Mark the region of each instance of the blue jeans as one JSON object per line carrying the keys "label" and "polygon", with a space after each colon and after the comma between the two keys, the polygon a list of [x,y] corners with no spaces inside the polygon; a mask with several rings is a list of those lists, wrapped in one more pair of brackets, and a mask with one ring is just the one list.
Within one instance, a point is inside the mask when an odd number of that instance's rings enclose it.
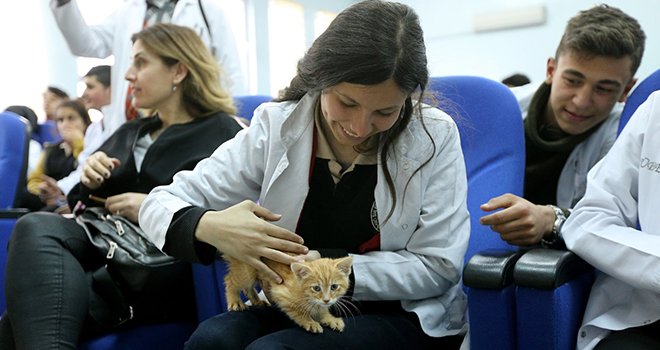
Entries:
{"label": "blue jeans", "polygon": [[281,311],[273,307],[254,307],[245,311],[223,313],[207,320],[200,324],[185,346],[185,350],[202,350],[206,349],[223,350],[234,350],[310,349],[317,350],[344,349],[377,350],[430,349],[458,349],[462,341],[462,336],[435,338],[427,336],[421,329],[413,317],[401,313],[389,314],[370,313],[366,314],[357,314],[344,318],[345,326],[344,332],[337,332],[325,327],[323,333],[319,334],[307,332],[292,321]]}

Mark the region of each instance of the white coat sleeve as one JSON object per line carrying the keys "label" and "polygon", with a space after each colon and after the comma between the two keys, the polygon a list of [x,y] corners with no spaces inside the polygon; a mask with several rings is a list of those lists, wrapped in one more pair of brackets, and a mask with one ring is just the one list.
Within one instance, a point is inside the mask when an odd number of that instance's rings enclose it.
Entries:
{"label": "white coat sleeve", "polygon": [[125,6],[108,17],[102,24],[93,26],[88,26],[81,14],[76,1],[72,0],[68,3],[59,7],[57,5],[57,0],[51,0],[50,4],[55,20],[63,35],[72,53],[77,56],[101,58],[105,58],[113,54],[113,38],[115,30],[114,27],[120,24],[119,19],[122,10]]}
{"label": "white coat sleeve", "polygon": [[154,188],[141,205],[139,216],[139,222],[141,227],[153,243],[161,249],[165,245],[166,234],[175,213],[184,207],[193,206],[218,210],[223,210],[246,199],[258,201],[264,172],[262,167],[265,162],[268,146],[267,123],[261,118],[256,118],[255,122],[248,128],[241,131],[232,139],[222,144],[210,157],[199,162],[193,170],[180,172],[175,175],[171,184]]}
{"label": "white coat sleeve", "polygon": [[[656,292],[660,292],[660,239],[657,198],[660,179],[657,162],[654,169],[644,166],[644,158],[648,156],[660,156],[657,145],[654,140],[654,132],[660,129],[660,94],[656,93],[636,111],[609,153],[589,172],[586,193],[562,228],[562,234],[568,248],[599,270],[619,280],[636,287]],[[637,227],[639,219],[641,230]]]}

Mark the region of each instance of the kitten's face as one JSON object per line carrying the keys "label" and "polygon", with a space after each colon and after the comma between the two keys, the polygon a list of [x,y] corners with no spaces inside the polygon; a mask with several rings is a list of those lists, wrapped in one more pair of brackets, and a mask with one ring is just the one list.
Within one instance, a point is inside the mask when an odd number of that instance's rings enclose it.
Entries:
{"label": "kitten's face", "polygon": [[295,263],[290,266],[300,284],[303,298],[314,304],[324,307],[329,307],[336,303],[346,292],[349,287],[350,282],[349,277],[351,271],[352,257],[348,257],[337,259],[320,259],[303,263]]}

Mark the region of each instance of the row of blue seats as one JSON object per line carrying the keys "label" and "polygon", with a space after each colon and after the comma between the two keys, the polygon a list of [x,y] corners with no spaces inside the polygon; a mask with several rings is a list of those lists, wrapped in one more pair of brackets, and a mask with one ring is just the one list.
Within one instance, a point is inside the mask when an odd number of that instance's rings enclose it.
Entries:
{"label": "row of blue seats", "polygon": [[[463,277],[468,296],[471,342],[471,348],[475,350],[487,349],[510,350],[571,350],[575,348],[579,330],[592,284],[598,272],[571,251],[540,249],[505,251],[481,251],[466,264]],[[618,132],[622,130],[639,105],[645,101],[652,92],[660,89],[660,70],[657,70],[638,85],[627,98],[621,117]]]}
{"label": "row of blue seats", "polygon": [[[4,286],[4,273],[6,265],[6,248],[14,225],[17,219],[28,212],[16,206],[18,189],[22,188],[25,184],[29,140],[31,136],[41,143],[57,142],[59,138],[54,121],[41,124],[37,135],[32,135],[27,120],[11,112],[2,112],[0,116],[0,176],[3,180],[0,184],[0,272],[0,313],[5,309]],[[168,323],[134,328],[94,339],[82,345],[80,349],[180,349],[197,325],[197,323]],[[224,264],[208,266],[194,265],[195,288],[197,292],[198,322],[226,310],[222,281],[224,273]],[[265,95],[236,96],[237,115],[249,121],[255,108],[262,103],[271,100],[272,97]]]}
{"label": "row of blue seats", "polygon": [[[525,333],[537,337],[552,338],[572,336],[571,344],[575,344],[575,337],[566,332],[551,335],[546,328],[517,327],[516,320],[522,320],[515,310],[526,310],[516,304],[521,301],[519,289],[514,283],[513,270],[529,253],[507,244],[488,228],[479,224],[480,210],[478,206],[493,197],[507,192],[522,196],[525,162],[523,124],[518,104],[510,90],[500,83],[485,78],[469,76],[432,77],[428,90],[434,93],[445,109],[460,117],[459,126],[468,179],[468,208],[471,214],[471,237],[465,258],[466,264],[464,284],[468,297],[472,349],[541,349],[536,346],[527,346],[517,338]],[[83,349],[140,348],[179,349],[196,324],[167,324],[141,327],[101,337],[85,344]],[[226,310],[223,285],[225,268],[224,262],[218,261],[209,266],[193,265],[198,316],[200,321]],[[2,231],[3,218],[0,214],[0,243],[4,248],[10,231]],[[0,249],[0,264],[4,264],[3,253]],[[545,317],[534,311],[533,316]],[[484,281],[492,281],[489,287]],[[517,328],[526,330],[517,333]],[[575,320],[579,325],[580,317]],[[558,307],[563,307],[560,300]],[[483,262],[490,259],[490,263]]]}

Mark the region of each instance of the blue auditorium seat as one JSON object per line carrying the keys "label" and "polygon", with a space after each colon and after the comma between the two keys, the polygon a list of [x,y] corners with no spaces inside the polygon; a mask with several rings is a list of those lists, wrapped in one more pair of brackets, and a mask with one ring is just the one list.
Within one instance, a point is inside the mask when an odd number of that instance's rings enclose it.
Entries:
{"label": "blue auditorium seat", "polygon": [[[3,278],[7,257],[7,246],[14,224],[19,217],[28,211],[16,208],[21,190],[25,186],[30,135],[29,121],[14,113],[6,111],[0,114],[0,232],[0,270]],[[5,309],[4,278],[0,279],[0,312]]]}
{"label": "blue auditorium seat", "polygon": [[237,114],[238,117],[244,118],[249,122],[252,118],[254,110],[262,103],[271,101],[273,98],[268,95],[243,95],[241,96],[235,96],[234,99],[237,109],[238,109]]}
{"label": "blue auditorium seat", "polygon": [[502,350],[515,348],[515,317],[514,288],[512,282],[513,265],[521,253],[514,247],[501,240],[498,234],[479,223],[479,218],[485,214],[479,207],[493,197],[508,193],[522,196],[525,161],[523,122],[517,101],[509,89],[501,83],[486,78],[469,76],[432,77],[428,89],[434,96],[439,107],[457,119],[468,178],[468,195],[467,202],[471,220],[471,235],[467,252],[463,280],[468,298],[471,349],[497,349]]}
{"label": "blue auditorium seat", "polygon": [[[151,349],[168,350],[181,349],[198,324],[181,323],[172,323],[132,328],[128,330],[114,333],[87,342],[80,348],[86,350],[135,349]],[[224,284],[225,264],[221,261],[217,261],[208,266],[197,264],[192,264],[194,285],[198,316],[198,321],[200,322],[215,315],[226,311],[226,303],[224,293]],[[252,117],[254,109],[262,103],[272,100],[272,97],[264,95],[247,95],[234,97],[238,109],[237,116],[244,118],[249,121]]]}
{"label": "blue auditorium seat", "polygon": [[43,145],[50,143],[55,143],[60,141],[61,137],[58,132],[56,122],[51,120],[49,120],[39,125],[39,129],[38,130],[36,139]]}
{"label": "blue auditorium seat", "polygon": [[[457,117],[468,177],[468,208],[472,214],[472,235],[465,261],[485,249],[494,249],[491,254],[500,254],[496,264],[505,266],[509,272],[512,268],[512,263],[519,254],[515,248],[500,240],[498,235],[477,223],[481,212],[478,206],[492,197],[507,192],[518,194],[522,193],[525,160],[522,119],[517,102],[510,90],[500,83],[480,77],[461,76],[431,78],[428,90],[436,96],[429,103],[440,103],[440,107]],[[226,269],[224,262],[216,261],[212,266],[194,265],[195,277],[202,270],[204,279],[195,278],[196,295],[198,306],[198,318],[202,321],[226,310],[226,301],[224,295],[224,276]],[[474,322],[480,336],[476,343],[488,341],[489,349],[507,349],[499,346],[515,339],[514,335],[503,336],[502,330],[514,331],[513,311],[511,313],[503,303],[488,303],[493,307],[507,312],[491,314],[494,309],[484,310],[487,314],[471,316],[471,327]],[[496,300],[508,299],[505,304],[509,307],[513,307],[513,288],[503,291],[499,288],[492,293],[500,297]],[[253,98],[262,102],[252,103],[253,108],[271,98]],[[252,111],[243,113],[239,112],[239,116],[252,115]],[[472,303],[470,292],[468,287],[468,302]],[[207,278],[210,271],[213,278]],[[508,284],[513,281],[508,277]],[[494,300],[490,295],[488,301]]]}
{"label": "blue auditorium seat", "polygon": [[[573,252],[547,249],[534,249],[521,256],[514,269],[514,281],[516,285],[516,305],[518,325],[518,350],[573,350],[577,342],[577,336],[596,271]],[[660,89],[660,70],[657,70],[642,81],[629,95],[624,106],[618,130],[621,132],[638,106],[647,99],[652,92]]]}

